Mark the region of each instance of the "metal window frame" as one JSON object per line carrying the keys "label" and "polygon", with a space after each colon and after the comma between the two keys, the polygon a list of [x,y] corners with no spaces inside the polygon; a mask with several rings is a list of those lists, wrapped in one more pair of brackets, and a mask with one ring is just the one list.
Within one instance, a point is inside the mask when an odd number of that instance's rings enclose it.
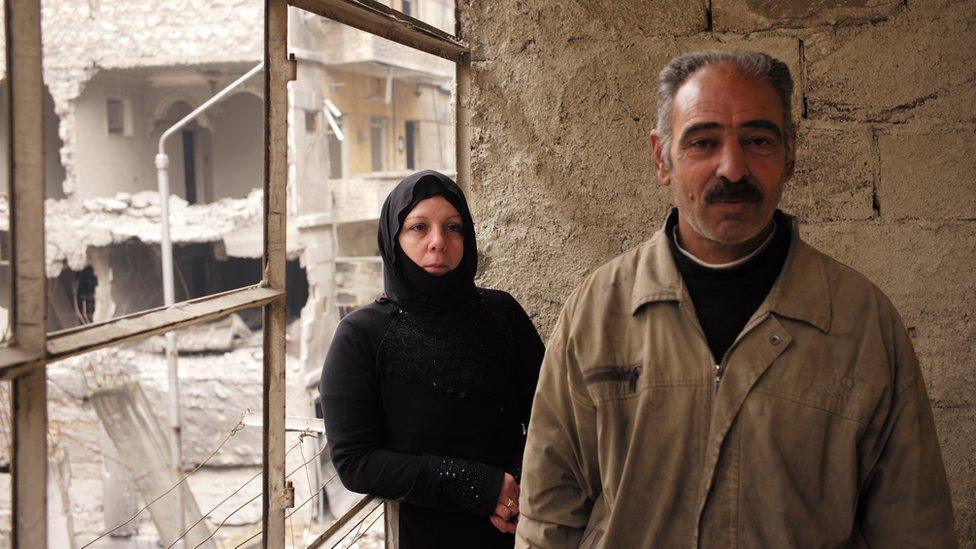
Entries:
{"label": "metal window frame", "polygon": [[285,290],[288,82],[295,79],[295,63],[287,53],[287,10],[290,5],[457,63],[456,126],[458,182],[465,188],[469,180],[469,114],[465,105],[470,86],[470,52],[462,40],[372,0],[265,0],[265,43],[264,274],[261,284],[59,332],[46,334],[46,278],[45,274],[41,17],[40,0],[8,0],[4,1],[10,137],[10,207],[12,319],[13,339],[9,346],[0,348],[0,379],[10,380],[13,417],[12,480],[12,542],[14,547],[46,547],[47,408],[46,363],[199,323],[242,309],[263,306],[263,459],[262,542],[265,547],[285,546],[285,510],[289,504],[285,483]]}

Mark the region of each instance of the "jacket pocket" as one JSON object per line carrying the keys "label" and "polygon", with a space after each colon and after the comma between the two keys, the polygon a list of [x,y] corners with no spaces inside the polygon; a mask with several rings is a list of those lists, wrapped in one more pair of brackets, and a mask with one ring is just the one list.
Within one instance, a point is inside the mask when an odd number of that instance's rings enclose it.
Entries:
{"label": "jacket pocket", "polygon": [[619,366],[615,365],[598,367],[587,370],[583,374],[584,381],[598,400],[602,400],[601,396],[605,398],[610,397],[623,397],[637,393],[642,372],[642,365],[638,364]]}

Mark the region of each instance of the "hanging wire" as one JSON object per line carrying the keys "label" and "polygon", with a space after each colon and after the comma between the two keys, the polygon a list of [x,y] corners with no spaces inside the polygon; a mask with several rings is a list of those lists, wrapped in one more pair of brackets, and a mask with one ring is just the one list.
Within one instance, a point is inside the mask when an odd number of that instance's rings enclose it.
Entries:
{"label": "hanging wire", "polygon": [[368,533],[379,519],[384,516],[381,503],[377,508],[381,510],[377,515],[369,524],[365,529],[362,529],[347,547],[354,545],[356,543],[364,536]]}
{"label": "hanging wire", "polygon": [[[200,542],[194,549],[198,548],[204,543],[213,537],[225,524],[229,518],[254,501],[263,495],[263,488],[260,492],[226,516],[216,528],[212,531],[208,537]],[[295,468],[285,476],[286,479],[290,477],[300,469],[305,466],[324,452],[327,447],[324,447],[306,461]],[[240,543],[237,547],[241,546],[262,533],[264,529],[259,529],[256,533],[251,536]],[[322,486],[319,490],[324,489],[325,485],[335,478],[337,474],[333,474]],[[315,496],[319,492],[315,492],[312,497],[308,499],[299,506],[296,511],[303,506]],[[294,512],[286,516],[286,519],[291,517]],[[301,436],[311,433],[304,431]],[[300,438],[299,443],[302,443]]]}
{"label": "hanging wire", "polygon": [[244,428],[244,418],[250,413],[250,409],[245,409],[241,419],[212,452],[199,464],[192,470],[177,481],[174,485],[145,505],[129,518],[116,526],[104,532],[93,540],[80,548],[85,549],[114,531],[130,523],[139,516],[152,505],[170,493],[186,481],[189,477],[197,472],[215,456],[231,438]]}
{"label": "hanging wire", "polygon": [[[383,505],[381,501],[375,508],[361,518],[352,529],[343,536],[332,545],[330,549],[335,549],[342,541],[351,535],[354,531],[358,532],[357,536],[346,546],[347,549],[359,540],[372,526],[379,517],[383,515]],[[378,515],[365,530],[358,530],[364,521],[376,511],[376,509],[382,509]]]}
{"label": "hanging wire", "polygon": [[[314,512],[314,507],[310,507],[310,513],[302,538],[302,545],[303,547],[307,546],[308,537],[310,530],[310,526]],[[313,493],[312,484],[308,466],[306,464],[305,469],[305,474],[310,494]],[[303,461],[305,461],[304,447],[303,446],[299,448]],[[301,439],[299,443],[303,442]],[[292,542],[294,546],[294,540]]]}
{"label": "hanging wire", "polygon": [[[184,530],[177,539],[170,544],[166,549],[171,549],[193,529],[221,506],[242,490],[253,481],[262,475],[263,471],[258,472],[239,487],[205,513],[195,522]],[[285,458],[302,442],[300,437],[298,442],[289,449],[285,454]],[[252,501],[257,498],[252,498],[248,503]]]}

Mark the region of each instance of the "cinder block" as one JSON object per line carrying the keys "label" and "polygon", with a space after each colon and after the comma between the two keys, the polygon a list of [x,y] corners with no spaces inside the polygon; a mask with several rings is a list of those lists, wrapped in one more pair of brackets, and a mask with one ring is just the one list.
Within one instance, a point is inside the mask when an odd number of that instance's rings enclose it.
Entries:
{"label": "cinder block", "polygon": [[973,473],[976,469],[976,409],[971,407],[943,409],[936,407],[933,411],[950,488],[955,515],[956,537],[965,547],[968,541],[976,540],[976,477]]}
{"label": "cinder block", "polygon": [[964,0],[940,10],[919,9],[902,13],[879,25],[833,29],[813,36],[805,42],[804,48],[807,73],[806,94],[809,118],[818,119],[857,120],[899,122],[921,117],[952,121],[970,121],[976,104],[976,88],[972,84],[976,76],[976,43],[972,39],[972,29],[976,21],[976,2]]}
{"label": "cinder block", "polygon": [[877,20],[891,15],[899,11],[903,2],[899,0],[868,0],[864,2],[854,2],[839,0],[829,0],[825,2],[766,2],[755,0],[712,0],[712,16],[714,29],[720,31],[749,32],[780,27],[792,28],[813,27],[828,25],[845,25],[863,23]]}
{"label": "cinder block", "polygon": [[879,193],[881,216],[885,219],[976,219],[976,130],[941,126],[915,126],[895,126],[879,135],[880,165]]}
{"label": "cinder block", "polygon": [[871,129],[857,125],[830,125],[802,124],[798,129],[797,150],[795,175],[787,185],[781,206],[786,211],[796,215],[804,221],[817,221],[867,219],[873,215],[872,200],[873,186]]}

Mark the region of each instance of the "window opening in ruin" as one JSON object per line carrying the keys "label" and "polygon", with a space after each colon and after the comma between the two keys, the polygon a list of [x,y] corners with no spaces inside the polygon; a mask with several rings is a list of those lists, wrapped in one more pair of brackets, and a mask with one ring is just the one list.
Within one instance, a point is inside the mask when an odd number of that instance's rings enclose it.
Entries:
{"label": "window opening in ruin", "polygon": [[106,118],[107,130],[109,134],[113,134],[120,135],[124,134],[125,129],[124,118],[124,107],[122,99],[118,98],[110,97],[106,99]]}
{"label": "window opening in ruin", "polygon": [[[344,174],[343,147],[343,141],[339,139],[337,135],[330,128],[326,132],[326,138],[328,143],[329,175],[329,179],[342,179]],[[336,122],[341,125],[342,121],[341,119]]]}
{"label": "window opening in ruin", "polygon": [[374,116],[370,118],[370,147],[371,171],[376,172],[384,171],[386,164],[385,159],[387,118],[383,117]]}
{"label": "window opening in ruin", "polygon": [[405,122],[405,144],[406,164],[408,170],[414,170],[417,164],[417,151],[416,146],[418,125],[417,121],[409,120]]}
{"label": "window opening in ruin", "polygon": [[95,320],[96,302],[96,288],[98,284],[98,280],[91,266],[87,266],[77,272],[67,268],[63,269],[57,277],[48,279],[48,311],[47,330],[51,332],[91,323]]}
{"label": "window opening in ruin", "polygon": [[402,12],[406,15],[416,17],[414,10],[413,2],[410,0],[402,0]]}
{"label": "window opening in ruin", "polygon": [[317,111],[305,111],[305,129],[307,133],[312,134],[317,133],[318,129],[317,118]]}

